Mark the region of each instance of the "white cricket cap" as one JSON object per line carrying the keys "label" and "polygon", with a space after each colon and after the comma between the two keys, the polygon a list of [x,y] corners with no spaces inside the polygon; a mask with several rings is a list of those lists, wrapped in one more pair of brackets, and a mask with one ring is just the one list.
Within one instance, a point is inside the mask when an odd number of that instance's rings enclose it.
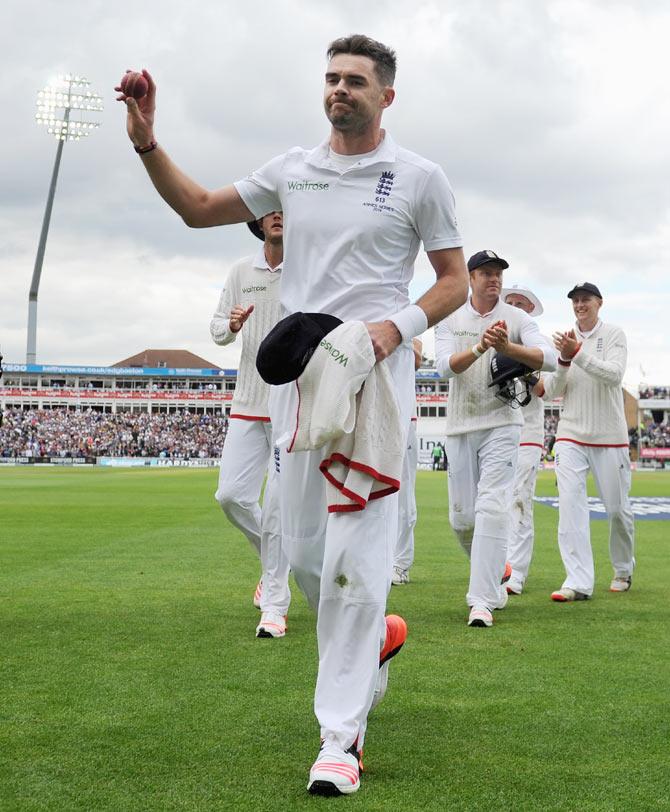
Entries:
{"label": "white cricket cap", "polygon": [[513,286],[503,288],[501,292],[501,299],[505,302],[508,295],[513,294],[521,295],[527,298],[533,305],[533,310],[528,314],[532,316],[540,316],[543,312],[543,307],[540,301],[534,293],[529,289],[520,285],[511,285]]}

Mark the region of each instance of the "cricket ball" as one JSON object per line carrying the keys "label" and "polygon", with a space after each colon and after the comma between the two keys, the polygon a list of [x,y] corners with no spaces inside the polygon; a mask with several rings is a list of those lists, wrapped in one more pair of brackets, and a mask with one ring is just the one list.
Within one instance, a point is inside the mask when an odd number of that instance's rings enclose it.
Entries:
{"label": "cricket ball", "polygon": [[120,91],[124,94],[135,99],[139,99],[145,96],[148,91],[148,82],[141,72],[129,71],[125,73],[120,82]]}

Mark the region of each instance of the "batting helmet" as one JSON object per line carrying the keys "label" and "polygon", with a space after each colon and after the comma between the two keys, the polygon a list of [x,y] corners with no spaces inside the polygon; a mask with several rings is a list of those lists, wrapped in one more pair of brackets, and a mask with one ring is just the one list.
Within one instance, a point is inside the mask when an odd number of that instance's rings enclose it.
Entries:
{"label": "batting helmet", "polygon": [[488,387],[497,386],[495,397],[513,408],[525,407],[531,400],[531,389],[539,380],[530,367],[510,357],[498,352],[493,355],[490,363],[491,381]]}

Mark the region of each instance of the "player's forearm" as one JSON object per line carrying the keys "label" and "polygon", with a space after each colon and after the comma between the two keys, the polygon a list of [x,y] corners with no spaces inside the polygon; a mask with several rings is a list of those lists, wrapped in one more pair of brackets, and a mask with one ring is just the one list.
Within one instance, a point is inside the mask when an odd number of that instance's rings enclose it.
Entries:
{"label": "player's forearm", "polygon": [[456,339],[448,323],[444,322],[435,329],[435,342],[436,368],[441,377],[450,378],[465,371],[486,352],[481,343],[481,339],[473,343],[473,347],[467,350],[456,350]]}
{"label": "player's forearm", "polygon": [[227,345],[235,341],[237,334],[230,329],[230,320],[227,318],[220,318],[214,317],[210,323],[210,333],[214,342],[218,345],[223,346]]}
{"label": "player's forearm", "polygon": [[542,376],[542,383],[544,387],[544,393],[542,396],[544,400],[551,400],[564,394],[567,383],[567,368],[559,366],[556,372]]}
{"label": "player's forearm", "polygon": [[253,217],[233,187],[227,187],[217,192],[211,192],[194,181],[175,165],[163,148],[159,147],[141,156],[142,162],[155,188],[168,205],[178,214],[189,227],[202,228],[251,220]]}
{"label": "player's forearm", "polygon": [[452,354],[447,360],[448,367],[453,375],[460,374],[470,368],[475,363],[481,359],[481,356],[476,355],[476,352],[485,352],[479,344],[474,344],[475,351],[470,349]]}
{"label": "player's forearm", "polygon": [[541,348],[533,347],[527,347],[518,343],[509,342],[504,350],[504,354],[516,360],[534,370],[538,370],[542,368],[544,364],[544,353]]}
{"label": "player's forearm", "polygon": [[194,224],[202,215],[202,210],[205,206],[208,192],[202,187],[182,172],[172,161],[166,152],[160,146],[140,157],[142,162],[155,188],[168,205],[189,225]]}
{"label": "player's forearm", "polygon": [[468,275],[461,248],[434,252],[430,252],[429,257],[438,276],[434,285],[419,298],[416,304],[425,312],[429,328],[436,324],[462,306],[467,300],[469,285]]}

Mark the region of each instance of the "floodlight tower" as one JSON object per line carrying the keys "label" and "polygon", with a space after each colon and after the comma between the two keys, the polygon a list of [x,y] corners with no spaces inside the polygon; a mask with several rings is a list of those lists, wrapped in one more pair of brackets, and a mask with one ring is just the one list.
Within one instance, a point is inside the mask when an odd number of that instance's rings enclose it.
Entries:
{"label": "floodlight tower", "polygon": [[36,358],[37,300],[42,267],[63,147],[65,141],[78,141],[100,126],[99,122],[91,119],[92,115],[103,110],[102,97],[90,90],[90,82],[81,75],[65,74],[53,79],[37,96],[37,112],[35,117],[38,124],[46,125],[48,133],[54,136],[58,142],[56,154],[29,294],[28,330],[26,364],[35,364]]}

